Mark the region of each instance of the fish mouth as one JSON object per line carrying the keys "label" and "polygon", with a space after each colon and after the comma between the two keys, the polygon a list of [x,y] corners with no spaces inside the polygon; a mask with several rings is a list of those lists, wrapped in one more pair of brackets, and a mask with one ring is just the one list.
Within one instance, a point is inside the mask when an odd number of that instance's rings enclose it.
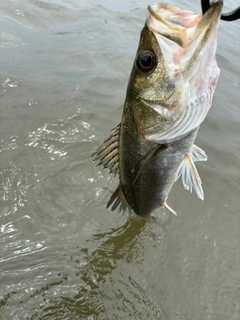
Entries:
{"label": "fish mouth", "polygon": [[220,18],[223,5],[223,1],[219,0],[219,1],[211,3],[209,8],[205,14],[200,13],[195,15],[192,11],[182,10],[176,7],[167,4],[159,3],[155,3],[148,6],[148,13],[146,23],[153,32],[163,36],[173,41],[183,48],[187,48],[196,38],[201,38],[198,40],[202,40],[206,41],[212,29],[218,22]]}
{"label": "fish mouth", "polygon": [[166,119],[164,120],[171,120],[172,114],[171,109],[166,108],[162,103],[157,100],[151,100],[140,98],[139,100],[143,102],[146,106],[151,107],[153,109],[164,118]]}

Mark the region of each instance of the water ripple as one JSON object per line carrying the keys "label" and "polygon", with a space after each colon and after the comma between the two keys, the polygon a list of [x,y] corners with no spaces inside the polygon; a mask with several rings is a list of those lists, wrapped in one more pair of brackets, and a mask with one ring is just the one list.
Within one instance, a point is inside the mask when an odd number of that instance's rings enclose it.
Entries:
{"label": "water ripple", "polygon": [[2,152],[16,149],[18,145],[17,141],[17,137],[15,136],[10,136],[10,137],[6,139],[8,140],[1,140],[0,143],[0,152]]}
{"label": "water ripple", "polygon": [[27,139],[26,146],[43,149],[49,154],[51,155],[51,160],[57,160],[65,157],[68,153],[68,149],[72,144],[76,143],[89,142],[94,138],[89,134],[90,128],[90,124],[87,122],[82,120],[81,116],[77,115],[64,120],[59,120],[55,122],[49,124],[45,124],[42,128],[38,128],[37,130],[30,133],[29,134]]}
{"label": "water ripple", "polygon": [[15,213],[18,209],[20,207],[24,206],[25,201],[27,192],[29,188],[28,181],[27,179],[21,170],[13,161],[11,161],[4,163],[0,164],[0,201],[4,202],[5,206],[7,205],[9,209],[8,210],[4,209],[1,214],[7,215],[10,213]]}

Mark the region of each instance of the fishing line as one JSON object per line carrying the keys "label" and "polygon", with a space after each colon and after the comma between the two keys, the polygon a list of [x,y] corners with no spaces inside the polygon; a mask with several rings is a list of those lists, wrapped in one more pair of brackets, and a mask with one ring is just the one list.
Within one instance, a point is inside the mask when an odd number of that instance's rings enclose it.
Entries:
{"label": "fishing line", "polygon": [[[234,10],[228,13],[222,14],[221,16],[221,20],[228,21],[234,21],[238,19],[240,19],[240,7],[239,7]],[[209,0],[201,0],[202,13],[204,14],[209,8],[210,7]]]}

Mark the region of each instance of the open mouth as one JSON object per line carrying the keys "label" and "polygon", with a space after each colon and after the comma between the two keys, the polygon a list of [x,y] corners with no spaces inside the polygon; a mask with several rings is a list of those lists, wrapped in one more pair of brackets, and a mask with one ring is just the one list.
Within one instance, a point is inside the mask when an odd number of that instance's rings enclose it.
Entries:
{"label": "open mouth", "polygon": [[216,25],[220,17],[223,4],[222,0],[211,4],[209,8],[205,14],[200,13],[196,15],[193,12],[185,10],[182,10],[176,7],[167,4],[157,3],[149,5],[148,10],[148,14],[146,22],[148,26],[153,32],[163,36],[175,42],[183,48],[185,48],[190,44],[197,38],[205,39],[203,40],[206,41],[208,37],[204,35],[211,33],[212,28]]}
{"label": "open mouth", "polygon": [[167,26],[168,27],[172,27],[172,28],[176,27],[180,28],[182,27],[187,28],[191,28],[195,26],[200,20],[202,17],[202,13],[195,15],[190,11],[178,9],[178,8],[167,4],[159,3],[155,3],[150,5],[149,5],[148,9],[150,14],[157,20],[161,22]]}

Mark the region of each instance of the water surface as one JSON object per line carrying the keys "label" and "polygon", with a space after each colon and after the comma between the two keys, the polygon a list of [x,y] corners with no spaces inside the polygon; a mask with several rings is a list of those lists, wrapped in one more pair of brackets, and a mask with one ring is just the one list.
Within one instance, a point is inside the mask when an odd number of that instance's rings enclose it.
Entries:
{"label": "water surface", "polygon": [[[240,22],[221,22],[219,33],[217,59],[221,72],[212,107],[206,120],[201,126],[196,143],[208,153],[208,162],[197,164],[205,192],[204,202],[183,189],[180,181],[175,184],[169,198],[169,203],[178,213],[178,218],[160,208],[157,218],[141,218],[112,212],[104,208],[117,183],[105,170],[93,164],[90,156],[120,121],[127,83],[146,14],[147,0],[98,1],[54,0],[2,0],[0,4],[0,97],[1,101],[0,142],[0,301],[1,319],[13,320],[30,319],[105,319],[240,320],[240,236],[239,199],[240,153],[239,140],[240,62]],[[198,12],[200,8],[198,1],[189,2],[181,0],[170,3]],[[225,2],[224,12],[235,9],[235,0]]]}

